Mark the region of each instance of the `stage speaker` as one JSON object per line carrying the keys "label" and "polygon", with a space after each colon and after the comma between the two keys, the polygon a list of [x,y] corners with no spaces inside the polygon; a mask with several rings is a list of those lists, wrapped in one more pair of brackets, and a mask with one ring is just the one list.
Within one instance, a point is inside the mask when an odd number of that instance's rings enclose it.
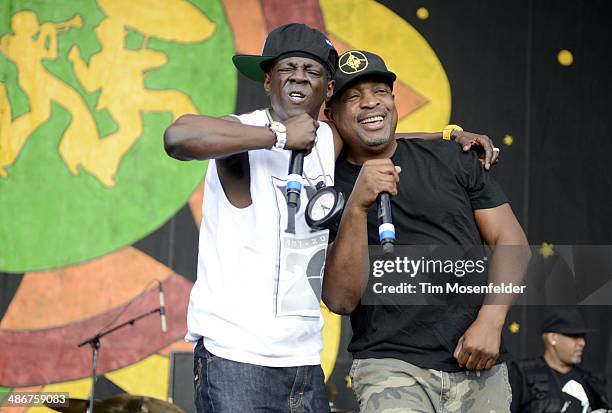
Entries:
{"label": "stage speaker", "polygon": [[194,358],[193,352],[171,352],[170,357],[170,370],[169,389],[168,393],[170,402],[180,407],[187,413],[196,413],[194,398],[194,376],[193,372]]}

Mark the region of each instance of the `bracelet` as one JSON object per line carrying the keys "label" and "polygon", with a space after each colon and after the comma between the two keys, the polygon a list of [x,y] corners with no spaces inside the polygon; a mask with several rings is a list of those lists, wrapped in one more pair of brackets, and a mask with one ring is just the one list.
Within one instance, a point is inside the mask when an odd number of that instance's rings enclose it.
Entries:
{"label": "bracelet", "polygon": [[445,140],[451,140],[451,135],[453,131],[463,131],[463,130],[460,126],[453,124],[449,124],[443,129],[442,134],[442,138]]}

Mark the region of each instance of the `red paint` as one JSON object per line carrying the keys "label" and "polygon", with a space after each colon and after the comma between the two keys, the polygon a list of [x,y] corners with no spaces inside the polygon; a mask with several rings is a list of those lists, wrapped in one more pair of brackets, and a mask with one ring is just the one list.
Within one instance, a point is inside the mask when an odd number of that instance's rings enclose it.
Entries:
{"label": "red paint", "polygon": [[263,10],[268,31],[269,32],[284,24],[293,23],[302,23],[326,33],[323,17],[318,0],[303,0],[299,2],[293,2],[289,3],[285,0],[261,0]]}
{"label": "red paint", "polygon": [[[0,330],[0,383],[7,387],[21,387],[75,380],[89,377],[91,373],[91,347],[87,346],[78,348],[77,344],[95,334],[118,315],[126,306],[122,306],[86,320],[69,324],[65,326],[36,330]],[[186,317],[188,301],[192,283],[180,275],[172,275],[163,283],[167,310],[168,330],[166,334],[161,334],[159,315],[155,314],[102,338],[97,371],[99,375],[130,365],[173,343],[185,335],[186,329]],[[157,289],[153,289],[136,298],[124,313],[113,325],[119,324],[147,311],[159,307],[159,299]]]}

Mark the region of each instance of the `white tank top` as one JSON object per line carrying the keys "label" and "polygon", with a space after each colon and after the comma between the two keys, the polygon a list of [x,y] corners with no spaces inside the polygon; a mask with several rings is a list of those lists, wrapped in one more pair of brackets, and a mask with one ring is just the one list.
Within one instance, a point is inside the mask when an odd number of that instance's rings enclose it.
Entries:
{"label": "white tank top", "polygon": [[[249,150],[251,206],[240,209],[232,205],[227,198],[221,185],[214,160],[209,161],[205,182],[202,222],[199,241],[198,275],[190,296],[187,340],[194,341],[203,336],[206,349],[217,356],[235,361],[273,367],[283,367],[320,364],[323,319],[320,310],[320,302],[323,268],[328,240],[328,231],[312,231],[305,221],[304,212],[309,196],[316,190],[304,179],[299,209],[295,218],[295,234],[286,233],[287,211],[285,193],[290,155],[289,150]],[[332,131],[326,123],[321,122],[317,132],[317,147],[304,160],[304,173],[313,185],[324,180],[328,187],[333,184],[335,158]],[[268,124],[267,112],[260,110],[237,117],[243,124],[263,126]]]}

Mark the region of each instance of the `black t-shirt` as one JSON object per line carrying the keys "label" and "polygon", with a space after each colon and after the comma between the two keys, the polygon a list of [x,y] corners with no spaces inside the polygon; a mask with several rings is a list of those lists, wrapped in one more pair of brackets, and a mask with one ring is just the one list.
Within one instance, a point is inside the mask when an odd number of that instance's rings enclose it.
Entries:
{"label": "black t-shirt", "polygon": [[[542,356],[534,359],[516,360],[509,363],[509,378],[513,393],[511,411],[515,413],[556,413],[562,411],[569,413],[580,413],[584,410],[581,401],[572,395],[575,391],[578,395],[581,389],[587,397],[590,410],[603,409],[610,409],[605,392],[605,381],[577,366],[567,373],[561,373],[549,367]],[[577,382],[573,384],[574,391],[569,390],[563,391],[564,386],[572,380]]]}
{"label": "black t-shirt", "polygon": [[[561,390],[566,384],[572,380],[578,383],[578,387],[581,387],[587,397],[589,405],[591,400],[594,400],[592,395],[590,394],[588,387],[581,376],[573,369],[569,372],[564,374],[552,369],[551,370],[552,374],[556,383]],[[583,411],[583,407],[579,399],[565,392],[561,391],[561,394],[566,408],[565,412],[570,413],[580,413]]]}
{"label": "black t-shirt", "polygon": [[[482,245],[482,240],[475,223],[473,210],[496,207],[509,201],[489,173],[485,171],[475,153],[463,153],[459,144],[442,140],[432,141],[413,140],[399,140],[395,154],[391,158],[394,164],[402,167],[397,197],[392,198],[393,223],[396,229],[396,245],[438,245],[469,246]],[[460,336],[466,331],[477,315],[478,307],[465,305],[425,306],[368,306],[360,304],[351,315],[353,337],[349,347],[355,358],[394,358],[403,360],[423,368],[429,368],[451,372],[462,371],[453,356],[453,352]],[[335,165],[335,187],[348,198],[362,166],[350,164],[342,155]],[[378,245],[378,224],[375,204],[368,212],[368,242],[372,245]],[[506,361],[507,353],[503,344],[498,362]]]}

